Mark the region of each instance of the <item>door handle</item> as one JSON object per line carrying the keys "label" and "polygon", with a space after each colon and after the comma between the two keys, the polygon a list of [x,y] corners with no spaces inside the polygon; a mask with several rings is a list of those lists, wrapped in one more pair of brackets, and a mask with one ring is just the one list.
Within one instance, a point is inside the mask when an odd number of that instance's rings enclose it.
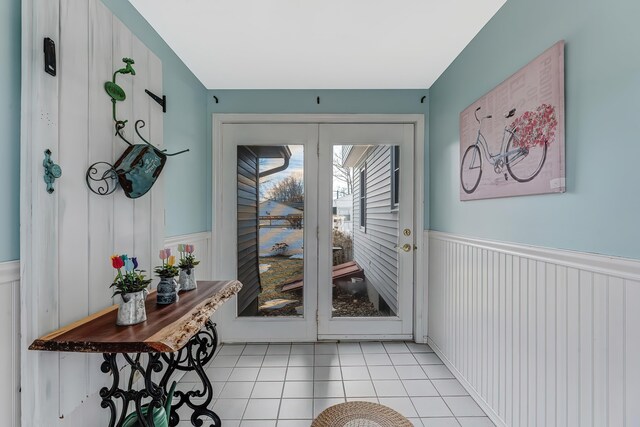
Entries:
{"label": "door handle", "polygon": [[45,159],[43,160],[44,174],[44,181],[47,187],[46,191],[50,194],[54,192],[53,185],[56,179],[60,178],[62,175],[62,171],[61,167],[57,164],[55,164],[51,157],[52,152],[48,149],[44,151]]}
{"label": "door handle", "polygon": [[408,243],[407,243],[402,246],[399,246],[397,245],[393,247],[395,248],[399,251],[401,250],[405,252],[410,252],[412,248],[412,245]]}

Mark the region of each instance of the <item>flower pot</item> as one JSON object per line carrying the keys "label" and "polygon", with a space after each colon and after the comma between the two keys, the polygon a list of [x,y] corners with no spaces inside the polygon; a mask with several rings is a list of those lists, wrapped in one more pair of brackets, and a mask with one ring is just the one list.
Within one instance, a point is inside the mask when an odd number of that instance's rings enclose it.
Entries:
{"label": "flower pot", "polygon": [[181,290],[188,291],[193,290],[197,288],[195,273],[195,268],[190,268],[188,269],[181,269],[178,281]]}
{"label": "flower pot", "polygon": [[157,303],[162,305],[166,305],[174,303],[179,300],[178,291],[179,288],[175,278],[168,278],[162,277],[157,287]]}
{"label": "flower pot", "polygon": [[145,302],[148,292],[145,288],[144,290],[132,293],[129,293],[118,295],[120,298],[116,324],[125,326],[137,324],[147,320],[145,306]]}

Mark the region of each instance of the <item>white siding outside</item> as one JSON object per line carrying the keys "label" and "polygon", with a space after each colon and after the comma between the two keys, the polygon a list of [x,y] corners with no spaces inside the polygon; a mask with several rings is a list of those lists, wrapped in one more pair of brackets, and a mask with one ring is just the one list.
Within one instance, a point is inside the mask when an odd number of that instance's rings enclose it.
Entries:
{"label": "white siding outside", "polygon": [[[367,154],[362,162],[355,167],[354,192],[353,196],[354,204],[353,214],[354,222],[354,259],[364,270],[367,281],[372,284],[393,311],[397,313],[398,308],[397,295],[398,269],[398,253],[394,247],[397,243],[398,237],[398,211],[391,211],[391,146],[376,146]],[[359,222],[360,214],[360,196],[361,192],[359,176],[362,168],[366,168],[366,228],[361,227]]]}
{"label": "white siding outside", "polygon": [[353,212],[353,195],[347,195],[333,200],[333,207],[336,208],[336,214],[334,217],[334,227],[345,233],[352,234],[354,221]]}

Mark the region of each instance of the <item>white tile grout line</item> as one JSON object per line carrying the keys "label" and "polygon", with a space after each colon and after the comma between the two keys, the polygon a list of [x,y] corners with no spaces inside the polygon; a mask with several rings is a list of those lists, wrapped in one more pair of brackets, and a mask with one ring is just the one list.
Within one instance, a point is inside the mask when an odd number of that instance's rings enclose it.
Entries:
{"label": "white tile grout line", "polygon": [[[253,382],[253,386],[248,398],[247,401],[251,400],[251,396],[253,393],[261,371],[264,367],[264,360],[268,354],[270,345],[289,344],[289,351],[287,355],[287,362],[285,367],[285,371],[282,389],[280,395],[277,414],[279,420],[282,402],[284,398],[284,391],[287,381],[287,376],[289,371],[292,352],[292,347],[294,343],[275,343],[271,344],[266,344],[267,347],[264,354],[258,355],[263,357],[258,370],[258,375]],[[420,417],[418,409],[413,402],[406,387],[397,370],[397,366],[392,362],[390,355],[393,354],[410,354],[414,356],[418,353],[409,348],[408,347],[409,353],[389,353],[389,352],[383,341],[379,341],[385,353],[374,353],[377,354],[384,354],[390,359],[391,365],[378,365],[381,366],[392,366],[405,392],[407,397],[411,403],[413,408],[416,412],[418,418],[431,418],[429,417]],[[369,380],[373,386],[376,398],[379,402],[381,397],[375,387],[369,366],[379,366],[377,365],[369,365],[364,357],[365,352],[362,347],[361,342],[357,342],[360,352],[358,353],[348,353],[351,354],[362,354],[364,361],[364,367],[366,367],[369,376]],[[443,396],[433,383],[431,377],[430,379],[423,367],[419,362],[415,365],[405,365],[408,366],[417,366],[427,376],[427,380],[432,385],[451,413],[454,419],[462,418],[454,415],[449,405],[444,398],[449,396]],[[337,356],[341,379],[344,398],[345,402],[347,398],[346,392],[345,381],[342,371],[343,366],[340,356],[339,347],[336,342]],[[313,360],[311,366],[307,366],[312,371],[311,380],[312,385],[316,384],[315,371],[316,349],[315,342],[313,353],[311,355]],[[239,357],[238,358],[235,363],[230,374],[230,376],[235,368],[243,368],[236,365],[244,354],[245,348],[251,344],[244,343],[239,355],[230,355]],[[220,353],[225,344],[219,345],[219,347],[207,367],[208,369],[213,364],[216,358],[220,356]],[[315,413],[315,401],[321,397],[315,397],[315,386],[311,397],[312,403],[312,417]],[[244,416],[248,407],[248,402],[247,405],[244,409],[242,417],[239,421],[244,421]],[[222,387],[221,392],[229,382],[229,378],[227,378]],[[212,404],[214,407],[219,397],[212,400]],[[485,414],[482,416],[478,416],[473,418],[480,418],[488,416]],[[353,366],[344,366],[347,368],[358,366],[357,364]],[[302,380],[291,380],[290,382],[304,381]],[[285,356],[283,355],[274,354],[270,356]],[[444,365],[443,363],[433,365]],[[436,354],[432,352],[425,352],[428,353]],[[419,353],[425,354],[423,351]],[[463,397],[471,397],[466,395]],[[330,398],[322,398],[326,400]]]}
{"label": "white tile grout line", "polygon": [[[280,418],[280,414],[282,403],[282,401],[284,397],[284,392],[286,384],[286,378],[288,373],[289,365],[289,364],[291,357],[292,346],[290,344],[289,348],[289,352],[287,356],[287,362],[285,368],[285,372],[283,380],[283,384],[280,395],[280,403],[279,401],[277,416],[276,414],[278,421]],[[267,351],[268,353],[268,349],[267,347]],[[277,426],[277,421],[276,424]]]}

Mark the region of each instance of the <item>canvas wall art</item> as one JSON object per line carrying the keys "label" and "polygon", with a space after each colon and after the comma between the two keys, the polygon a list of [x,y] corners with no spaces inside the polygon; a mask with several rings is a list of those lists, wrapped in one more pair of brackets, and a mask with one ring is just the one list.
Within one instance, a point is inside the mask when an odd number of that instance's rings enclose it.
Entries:
{"label": "canvas wall art", "polygon": [[564,133],[564,41],[557,43],[494,89],[465,109],[460,115],[460,200],[471,200],[547,193],[565,192]]}

